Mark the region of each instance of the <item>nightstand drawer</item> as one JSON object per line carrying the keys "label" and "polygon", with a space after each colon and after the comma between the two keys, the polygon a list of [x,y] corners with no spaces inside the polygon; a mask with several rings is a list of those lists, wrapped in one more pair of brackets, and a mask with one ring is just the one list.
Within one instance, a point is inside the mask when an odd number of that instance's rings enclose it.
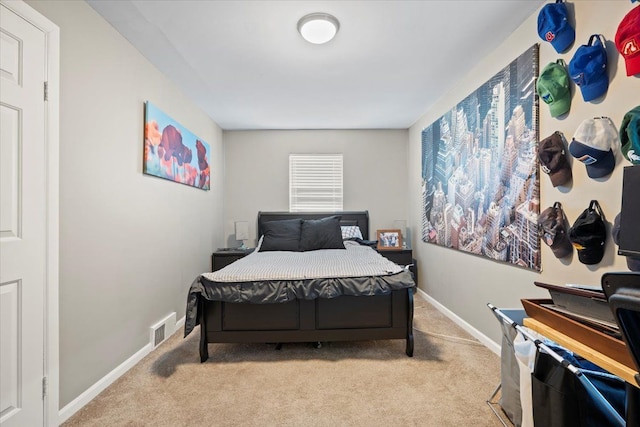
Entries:
{"label": "nightstand drawer", "polygon": [[412,249],[393,250],[389,250],[379,249],[377,251],[383,256],[393,262],[399,265],[405,266],[413,263],[412,254]]}

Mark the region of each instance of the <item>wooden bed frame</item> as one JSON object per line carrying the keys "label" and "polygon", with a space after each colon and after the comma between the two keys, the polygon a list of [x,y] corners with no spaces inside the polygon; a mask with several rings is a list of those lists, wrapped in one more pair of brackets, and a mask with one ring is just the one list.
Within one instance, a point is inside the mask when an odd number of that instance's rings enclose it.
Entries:
{"label": "wooden bed frame", "polygon": [[[392,291],[389,295],[365,296],[342,296],[330,299],[320,298],[313,300],[297,300],[286,303],[271,304],[230,303],[218,301],[211,301],[201,298],[199,302],[200,340],[200,357],[202,363],[208,359],[208,343],[270,342],[274,343],[297,342],[347,341],[389,339],[406,339],[406,355],[413,357],[413,288]],[[262,223],[269,221],[296,218],[317,219],[333,215],[341,215],[343,223],[356,224],[360,227],[364,240],[369,238],[368,211],[357,212],[315,213],[262,212],[258,214],[258,235],[261,235]]]}

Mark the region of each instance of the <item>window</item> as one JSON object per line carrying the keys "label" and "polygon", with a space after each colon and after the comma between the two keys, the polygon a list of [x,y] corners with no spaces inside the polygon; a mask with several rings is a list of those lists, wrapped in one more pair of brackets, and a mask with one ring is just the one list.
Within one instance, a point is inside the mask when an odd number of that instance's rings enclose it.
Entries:
{"label": "window", "polygon": [[343,154],[290,154],[289,159],[289,208],[290,212],[301,211],[341,211],[343,207]]}

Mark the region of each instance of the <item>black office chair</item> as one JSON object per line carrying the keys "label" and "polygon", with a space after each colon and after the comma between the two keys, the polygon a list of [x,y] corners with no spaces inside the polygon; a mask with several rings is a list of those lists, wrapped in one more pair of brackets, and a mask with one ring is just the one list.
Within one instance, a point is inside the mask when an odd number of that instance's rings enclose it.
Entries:
{"label": "black office chair", "polygon": [[[620,288],[613,293],[609,300],[609,304],[613,312],[620,329],[621,333],[636,366],[636,368],[640,368],[639,362],[640,360],[640,289]],[[640,374],[635,374],[637,384],[640,386]]]}
{"label": "black office chair", "polygon": [[[602,287],[619,328],[622,336],[629,350],[631,357],[635,364],[637,369],[640,370],[640,273],[636,272],[617,272],[615,273],[605,273],[602,277]],[[640,387],[640,376],[636,374],[636,381]]]}
{"label": "black office chair", "polygon": [[[637,371],[640,371],[640,272],[621,272],[619,273],[605,273],[602,277],[602,286],[622,336],[626,344]],[[630,419],[640,423],[640,389],[631,385],[627,385],[627,425],[640,425],[640,424],[629,424]],[[635,378],[638,387],[640,387],[640,375],[636,373]]]}

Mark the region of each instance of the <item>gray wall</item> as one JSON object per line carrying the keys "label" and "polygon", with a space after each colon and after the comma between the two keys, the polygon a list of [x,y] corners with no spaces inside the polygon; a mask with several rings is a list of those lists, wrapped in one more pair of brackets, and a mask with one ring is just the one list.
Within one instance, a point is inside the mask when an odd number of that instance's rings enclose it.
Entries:
{"label": "gray wall", "polygon": [[286,131],[224,131],[225,166],[224,231],[228,244],[232,246],[238,243],[234,238],[234,222],[242,220],[249,222],[250,247],[256,244],[256,220],[258,211],[288,211],[288,157],[289,153],[302,154],[343,153],[344,191],[344,210],[369,210],[371,239],[375,239],[375,229],[392,228],[394,220],[407,220],[406,206],[407,194],[406,175],[408,134],[406,130],[308,130]]}
{"label": "gray wall", "polygon": [[[31,5],[61,28],[60,137],[60,408],[67,404],[146,345],[149,341],[149,327],[174,310],[180,319],[184,314],[187,289],[197,274],[208,269],[211,250],[221,244],[223,173],[222,132],[214,122],[193,104],[87,4],[79,1],[29,1]],[[204,191],[142,174],[143,130],[143,104],[147,99],[211,145],[212,191]]]}
{"label": "gray wall", "polygon": [[[613,42],[618,25],[623,16],[633,7],[628,0],[587,1],[579,0],[568,4],[576,19],[576,42],[565,54],[558,54],[549,43],[542,42],[537,35],[537,11],[495,51],[481,62],[472,72],[444,97],[436,102],[421,119],[410,128],[408,184],[409,188],[409,216],[414,234],[414,252],[418,258],[422,289],[461,318],[497,342],[500,336],[498,324],[485,305],[488,301],[499,307],[521,307],[520,299],[549,295],[533,285],[534,281],[558,284],[572,283],[599,284],[603,272],[626,270],[624,258],[617,255],[617,248],[609,237],[604,258],[597,266],[587,266],[579,262],[576,254],[569,261],[556,259],[548,247],[542,243],[542,273],[537,273],[420,241],[421,205],[421,131],[536,42],[540,44],[540,69],[561,57],[568,64],[579,45],[586,44],[590,35],[597,32],[605,36],[609,57],[610,88],[602,102],[584,103],[578,88],[574,86],[571,110],[567,117],[560,119],[551,118],[547,105],[540,101],[540,137],[543,138],[560,129],[570,141],[578,126],[585,118],[607,115],[619,126],[625,112],[639,104],[640,82],[637,77],[627,77],[623,58],[618,53]],[[623,166],[630,166],[617,149],[617,166],[610,178],[595,180],[588,178],[584,165],[573,160],[573,186],[555,189],[546,175],[541,174],[541,205],[543,210],[557,201],[561,202],[571,224],[587,206],[591,198],[599,201],[610,225],[620,208]]]}

